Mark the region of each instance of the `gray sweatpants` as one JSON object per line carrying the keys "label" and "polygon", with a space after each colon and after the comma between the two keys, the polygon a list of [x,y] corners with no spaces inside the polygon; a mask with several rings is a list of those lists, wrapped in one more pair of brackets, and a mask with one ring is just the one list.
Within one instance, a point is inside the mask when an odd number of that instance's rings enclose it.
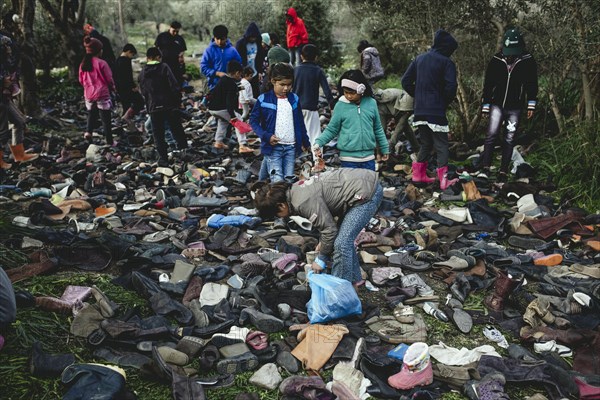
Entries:
{"label": "gray sweatpants", "polygon": [[[226,135],[228,126],[231,119],[230,113],[226,110],[209,110],[209,113],[217,119],[217,130],[215,134],[215,142],[223,142]],[[237,139],[239,145],[245,145],[247,142],[246,135],[240,133],[236,128],[235,130]],[[235,113],[236,117],[241,120],[241,116],[237,113]]]}

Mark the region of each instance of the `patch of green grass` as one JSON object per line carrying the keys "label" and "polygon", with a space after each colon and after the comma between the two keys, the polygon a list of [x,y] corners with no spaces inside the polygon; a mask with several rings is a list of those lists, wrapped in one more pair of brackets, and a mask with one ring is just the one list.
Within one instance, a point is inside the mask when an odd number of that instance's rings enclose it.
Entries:
{"label": "patch of green grass", "polygon": [[395,88],[399,89],[402,87],[401,82],[401,76],[394,74],[389,74],[383,79],[379,81],[375,84],[375,87],[381,89]]}
{"label": "patch of green grass", "polygon": [[571,204],[587,209],[592,212],[600,212],[600,159],[597,153],[600,143],[597,126],[591,123],[570,123],[563,135],[556,135],[546,140],[538,140],[533,151],[526,156],[526,161],[532,164],[537,169],[542,179],[549,176],[553,177],[553,183],[557,185],[557,190],[548,194],[557,199],[564,197],[570,200]]}

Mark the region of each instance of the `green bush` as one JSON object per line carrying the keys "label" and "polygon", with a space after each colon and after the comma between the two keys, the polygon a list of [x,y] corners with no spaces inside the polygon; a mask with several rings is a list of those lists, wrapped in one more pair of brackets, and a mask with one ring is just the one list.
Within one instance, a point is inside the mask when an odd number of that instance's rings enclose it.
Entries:
{"label": "green bush", "polygon": [[200,79],[201,76],[199,66],[195,63],[186,63],[185,66],[185,72],[190,78],[190,80],[195,80]]}
{"label": "green bush", "polygon": [[52,103],[68,100],[72,100],[83,97],[83,87],[76,80],[72,80],[66,77],[62,71],[58,71],[56,77],[52,74],[51,78],[47,81],[39,80],[40,88],[40,99],[49,103],[54,106]]}
{"label": "green bush", "polygon": [[553,178],[553,182],[558,188],[553,195],[570,200],[571,205],[576,205],[592,212],[600,211],[600,158],[597,150],[600,146],[600,137],[597,130],[597,125],[593,123],[575,123],[571,121],[567,127],[564,134],[538,140],[536,149],[527,157],[527,161],[539,170],[542,177],[547,176]]}

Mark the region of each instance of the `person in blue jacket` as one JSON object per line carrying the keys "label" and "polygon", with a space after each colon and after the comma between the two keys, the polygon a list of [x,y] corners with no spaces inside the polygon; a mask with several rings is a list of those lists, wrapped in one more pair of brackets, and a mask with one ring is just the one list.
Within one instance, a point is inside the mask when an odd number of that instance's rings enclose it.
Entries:
{"label": "person in blue jacket", "polygon": [[273,89],[259,96],[250,116],[250,123],[254,131],[261,140],[261,152],[265,158],[268,172],[273,182],[279,182],[294,175],[294,165],[295,159],[301,152],[309,150],[310,144],[303,118],[301,105],[298,96],[292,92],[294,73],[293,67],[286,63],[277,63],[270,68],[269,76]]}
{"label": "person in blue jacket", "polygon": [[206,77],[209,91],[212,91],[216,86],[220,77],[225,76],[228,62],[234,60],[243,63],[240,55],[228,38],[228,28],[223,25],[216,25],[213,30],[213,37],[210,44],[203,54],[200,64],[201,71]]}
{"label": "person in blue jacket", "polygon": [[456,67],[450,56],[458,48],[458,44],[451,34],[444,30],[438,30],[435,34],[433,44],[430,50],[418,56],[409,66],[401,80],[403,89],[414,98],[414,125],[418,127],[421,145],[417,160],[413,165],[413,181],[430,183],[435,180],[427,177],[427,158],[434,148],[437,155],[437,174],[442,191],[457,181],[447,179],[449,151],[448,146],[448,135],[449,129],[446,111],[449,105],[455,99],[457,88]]}

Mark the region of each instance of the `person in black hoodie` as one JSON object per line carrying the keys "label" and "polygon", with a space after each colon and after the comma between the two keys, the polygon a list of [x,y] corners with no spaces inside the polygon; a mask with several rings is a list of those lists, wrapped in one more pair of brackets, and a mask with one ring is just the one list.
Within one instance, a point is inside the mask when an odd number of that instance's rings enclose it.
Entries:
{"label": "person in black hoodie", "polygon": [[161,52],[157,47],[152,47],[147,50],[147,62],[139,76],[139,86],[146,103],[146,108],[152,123],[154,140],[159,157],[158,165],[162,167],[168,166],[167,144],[165,140],[165,120],[168,122],[177,145],[177,149],[181,150],[187,148],[187,143],[181,121],[181,115],[178,110],[181,100],[181,93],[179,89],[179,84],[169,66],[161,62],[162,56]]}
{"label": "person in black hoodie", "polygon": [[426,176],[427,165],[426,161],[433,148],[437,154],[437,174],[440,184],[440,188],[444,190],[458,180],[447,180],[449,151],[448,146],[448,135],[449,129],[446,111],[450,103],[454,100],[457,90],[456,67],[450,56],[458,48],[458,44],[451,34],[444,30],[438,30],[435,34],[433,44],[430,50],[418,56],[409,66],[402,78],[402,86],[406,92],[414,98],[414,125],[418,127],[421,144],[417,162],[413,162],[413,182],[420,182],[431,183],[436,180]]}
{"label": "person in black hoodie", "polygon": [[128,42],[123,48],[121,55],[117,59],[115,63],[114,78],[116,89],[125,112],[122,118],[127,124],[128,131],[133,133],[136,129],[133,117],[144,107],[144,101],[134,81],[132,66],[132,59],[136,56],[137,52],[136,48]]}
{"label": "person in black hoodie", "polygon": [[509,29],[504,36],[502,51],[494,55],[488,64],[485,75],[482,103],[482,112],[485,117],[489,116],[489,125],[480,164],[485,174],[489,169],[491,165],[494,146],[502,126],[505,125],[506,130],[502,141],[502,154],[501,165],[498,177],[499,181],[506,181],[510,162],[512,157],[516,132],[525,100],[527,100],[527,119],[532,118],[535,110],[538,90],[537,71],[537,65],[532,55],[526,51],[523,37],[517,29]]}
{"label": "person in black hoodie", "polygon": [[[217,129],[213,146],[217,149],[226,149],[229,147],[223,141],[226,135],[229,123],[242,118],[237,112],[240,87],[238,83],[241,79],[243,68],[238,61],[232,60],[227,63],[227,74],[221,78],[211,93],[209,104],[209,113],[216,118],[218,122]],[[254,151],[247,146],[247,140],[245,135],[236,130],[239,147],[239,153],[249,153]]]}
{"label": "person in black hoodie", "polygon": [[257,98],[259,94],[259,90],[260,80],[263,73],[263,65],[266,54],[265,50],[262,45],[262,36],[259,27],[255,22],[251,22],[248,26],[242,38],[237,41],[235,46],[242,59],[242,65],[251,67],[256,72],[250,81],[252,86],[254,98]]}

